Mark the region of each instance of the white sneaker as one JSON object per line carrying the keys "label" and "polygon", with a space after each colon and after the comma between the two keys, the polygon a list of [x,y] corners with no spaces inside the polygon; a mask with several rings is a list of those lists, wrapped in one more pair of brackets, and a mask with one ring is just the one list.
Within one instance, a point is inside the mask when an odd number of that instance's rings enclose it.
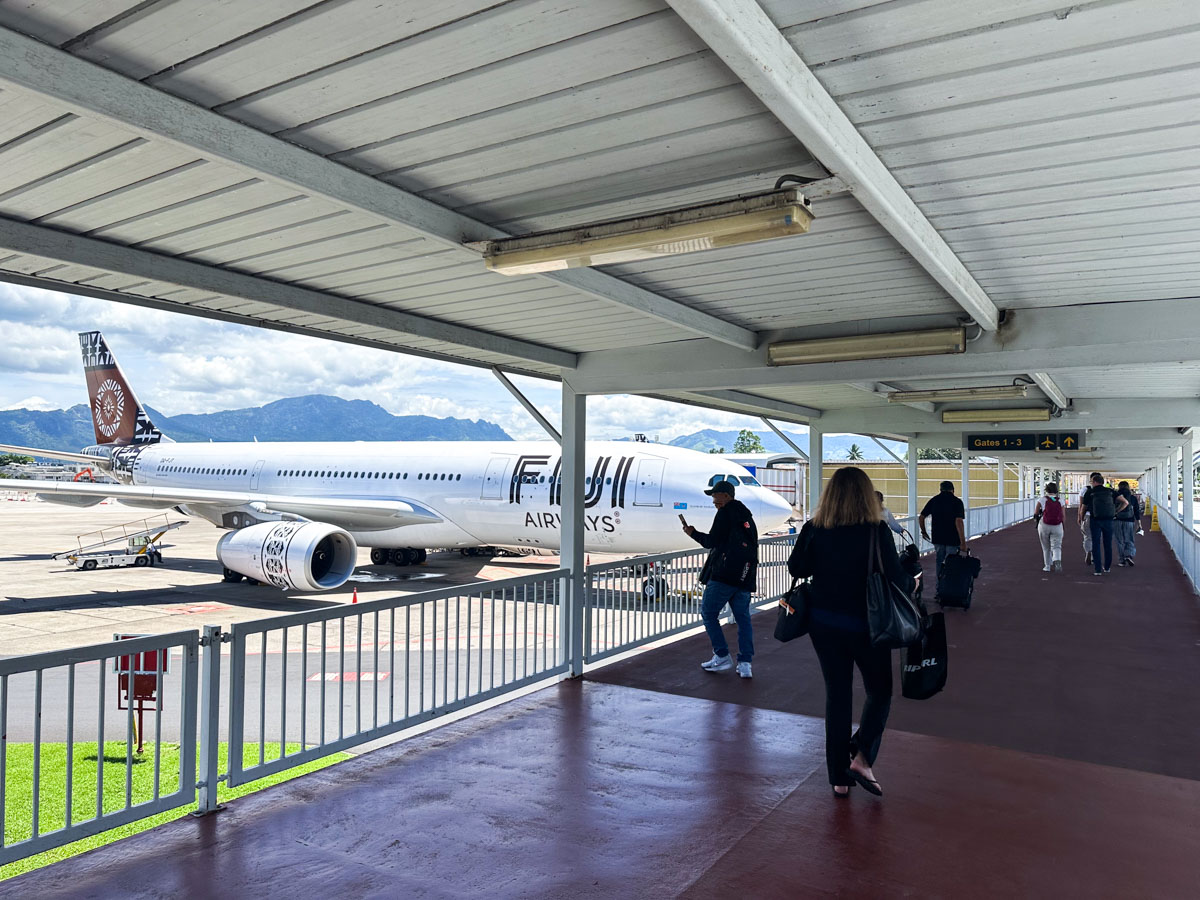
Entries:
{"label": "white sneaker", "polygon": [[1054,561],[1053,566],[1054,571],[1060,573],[1062,572],[1062,563],[1060,559]]}
{"label": "white sneaker", "polygon": [[1051,568],[1048,566],[1044,566],[1042,570],[1044,572],[1050,572]]}
{"label": "white sneaker", "polygon": [[752,672],[751,663],[747,661],[737,663],[737,674],[744,679],[750,679],[753,677]]}
{"label": "white sneaker", "polygon": [[734,667],[734,661],[731,655],[727,655],[723,657],[719,656],[714,653],[713,657],[709,660],[701,664],[701,667],[707,671],[714,672],[728,671]]}

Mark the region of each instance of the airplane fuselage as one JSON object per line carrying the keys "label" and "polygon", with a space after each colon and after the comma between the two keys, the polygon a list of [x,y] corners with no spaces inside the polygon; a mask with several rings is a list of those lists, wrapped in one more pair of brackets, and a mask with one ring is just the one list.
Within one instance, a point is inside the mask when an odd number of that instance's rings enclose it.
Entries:
{"label": "airplane fuselage", "polygon": [[[556,442],[165,443],[144,445],[129,453],[113,471],[125,482],[142,486],[236,491],[296,497],[403,501],[443,519],[440,523],[390,528],[347,528],[361,545],[372,547],[414,547],[445,548],[483,545],[558,549],[562,508],[561,450]],[[737,478],[738,498],[752,510],[761,533],[781,526],[792,510],[776,493],[757,485],[747,470],[720,457],[665,445],[628,442],[588,442],[584,469],[585,547],[590,552],[653,554],[697,546],[681,531],[679,513],[703,532],[709,530],[714,510],[704,491],[716,476]],[[227,510],[207,504],[186,509],[220,525]]]}

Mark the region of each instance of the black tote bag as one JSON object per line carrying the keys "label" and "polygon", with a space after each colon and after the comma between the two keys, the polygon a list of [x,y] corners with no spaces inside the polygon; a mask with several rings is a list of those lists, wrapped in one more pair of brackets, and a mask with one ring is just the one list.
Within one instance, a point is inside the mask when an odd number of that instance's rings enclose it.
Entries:
{"label": "black tote bag", "polygon": [[923,636],[920,642],[904,648],[901,655],[901,684],[903,697],[918,700],[928,699],[944,689],[947,678],[947,642],[944,613],[938,612],[927,617]]}
{"label": "black tote bag", "polygon": [[774,637],[781,642],[787,642],[807,634],[809,627],[809,605],[808,594],[811,589],[808,583],[793,578],[792,586],[781,600],[774,630]]}
{"label": "black tote bag", "polygon": [[917,605],[908,593],[890,580],[884,572],[878,544],[878,529],[872,528],[871,533],[871,543],[868,558],[867,594],[866,601],[869,632],[872,646],[891,649],[901,648],[917,642],[922,638],[922,615]]}

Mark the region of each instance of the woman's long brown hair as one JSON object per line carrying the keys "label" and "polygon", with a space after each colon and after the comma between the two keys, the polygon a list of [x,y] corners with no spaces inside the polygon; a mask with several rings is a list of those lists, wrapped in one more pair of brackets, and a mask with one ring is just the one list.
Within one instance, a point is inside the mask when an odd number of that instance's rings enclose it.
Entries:
{"label": "woman's long brown hair", "polygon": [[879,523],[882,518],[882,511],[870,478],[862,469],[855,467],[845,467],[837,469],[824,489],[817,511],[812,520],[815,527],[829,528],[868,523]]}

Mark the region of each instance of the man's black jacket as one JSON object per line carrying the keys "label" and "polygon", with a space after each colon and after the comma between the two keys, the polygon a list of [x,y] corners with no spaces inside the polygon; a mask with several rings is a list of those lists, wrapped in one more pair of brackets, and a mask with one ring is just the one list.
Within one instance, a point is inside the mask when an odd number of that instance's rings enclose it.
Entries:
{"label": "man's black jacket", "polygon": [[752,591],[756,589],[756,579],[758,539],[756,526],[750,510],[738,500],[732,499],[715,513],[711,532],[707,534],[696,530],[691,537],[711,551],[698,579],[702,583],[714,581]]}

